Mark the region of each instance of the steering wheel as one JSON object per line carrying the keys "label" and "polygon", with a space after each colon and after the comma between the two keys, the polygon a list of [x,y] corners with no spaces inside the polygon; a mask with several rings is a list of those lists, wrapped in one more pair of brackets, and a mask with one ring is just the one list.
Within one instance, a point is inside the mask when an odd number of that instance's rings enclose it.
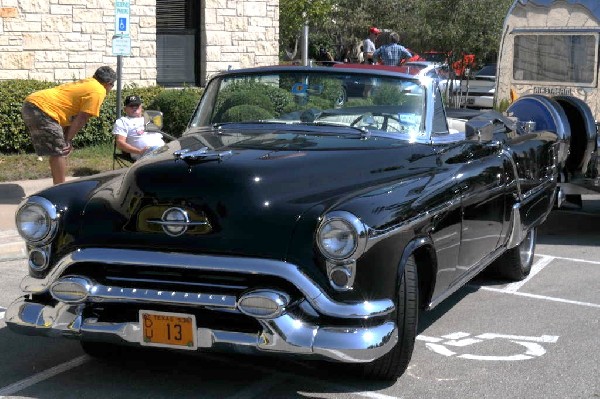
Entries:
{"label": "steering wheel", "polygon": [[[384,113],[379,113],[375,114],[367,113],[360,116],[350,123],[350,126],[354,126],[358,125],[362,121],[367,122],[364,126],[372,126],[380,130],[384,131],[388,131],[403,132],[406,128],[400,121],[398,116],[394,114]],[[375,116],[383,117],[383,122],[379,126],[373,117],[377,117]],[[397,126],[390,125],[390,120],[397,122]],[[367,121],[367,118],[371,118],[373,120]]]}
{"label": "steering wheel", "polygon": [[[370,113],[366,113],[359,116],[354,120],[350,123],[350,126],[354,127],[358,125],[361,121],[365,121],[365,126],[373,126],[377,123],[374,119],[374,115],[373,114],[369,112]],[[367,120],[367,118],[369,118],[372,120]]]}

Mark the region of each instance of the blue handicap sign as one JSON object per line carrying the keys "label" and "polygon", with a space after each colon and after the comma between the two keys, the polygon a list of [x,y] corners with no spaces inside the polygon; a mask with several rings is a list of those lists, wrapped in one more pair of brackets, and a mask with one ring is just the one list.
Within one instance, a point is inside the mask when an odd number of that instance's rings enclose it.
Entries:
{"label": "blue handicap sign", "polygon": [[119,22],[118,27],[119,25],[119,31],[123,32],[127,31],[127,18],[119,18]]}
{"label": "blue handicap sign", "polygon": [[292,86],[292,90],[291,90],[293,94],[306,94],[307,92],[307,85],[302,83],[296,83]]}

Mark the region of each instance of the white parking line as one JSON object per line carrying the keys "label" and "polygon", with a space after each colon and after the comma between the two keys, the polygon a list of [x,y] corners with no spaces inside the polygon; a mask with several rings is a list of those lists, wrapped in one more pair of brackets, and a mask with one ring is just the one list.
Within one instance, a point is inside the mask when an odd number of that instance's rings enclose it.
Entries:
{"label": "white parking line", "polygon": [[[576,258],[561,257],[557,256],[552,256],[552,258],[557,259],[565,260],[583,263],[588,263],[598,265],[600,265],[600,261],[595,261],[582,259]],[[548,256],[546,255],[541,255],[544,256]]]}
{"label": "white parking line", "polygon": [[600,308],[600,304],[596,304],[587,302],[584,302],[552,297],[527,293],[506,291],[505,289],[501,289],[490,287],[478,287],[483,290],[513,295],[545,300],[555,302],[565,303],[570,304],[589,307],[596,308]]}
{"label": "white parking line", "polygon": [[521,292],[517,292],[525,284],[555,259],[565,260],[573,262],[600,265],[600,261],[594,261],[576,258],[560,257],[540,254],[535,256],[541,257],[532,267],[530,274],[527,278],[521,281],[509,284],[503,288],[498,288],[476,285],[478,289],[483,290],[514,295],[519,296],[550,301],[577,305],[596,308],[600,308],[600,304],[565,299]]}
{"label": "white parking line", "polygon": [[537,274],[546,266],[555,259],[554,257],[542,255],[540,259],[532,265],[530,273],[527,277],[521,281],[515,282],[508,285],[504,288],[507,292],[515,292],[517,291]]}
{"label": "white parking line", "polygon": [[83,355],[69,361],[58,365],[12,384],[2,388],[0,388],[0,399],[4,399],[4,398],[45,380],[53,377],[59,374],[79,366],[89,361],[90,357],[86,355]]}

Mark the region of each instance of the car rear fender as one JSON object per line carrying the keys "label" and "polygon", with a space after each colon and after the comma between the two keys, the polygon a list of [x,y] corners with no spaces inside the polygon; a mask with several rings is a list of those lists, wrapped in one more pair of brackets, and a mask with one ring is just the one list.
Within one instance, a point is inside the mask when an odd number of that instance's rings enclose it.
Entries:
{"label": "car rear fender", "polygon": [[558,137],[558,151],[557,158],[560,168],[564,167],[569,153],[569,148],[571,140],[571,127],[567,116],[563,108],[557,101],[541,95],[532,94],[523,96],[513,103],[507,110],[509,116],[517,117],[520,124],[526,124],[529,122],[535,122],[535,130],[546,130],[554,132]]}

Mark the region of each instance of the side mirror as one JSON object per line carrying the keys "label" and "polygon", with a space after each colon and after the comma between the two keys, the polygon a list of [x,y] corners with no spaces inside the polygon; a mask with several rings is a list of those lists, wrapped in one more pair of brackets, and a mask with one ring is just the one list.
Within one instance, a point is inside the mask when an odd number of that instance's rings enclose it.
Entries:
{"label": "side mirror", "polygon": [[151,110],[145,110],[144,113],[145,131],[160,131],[163,126],[163,114],[161,111]]}
{"label": "side mirror", "polygon": [[485,142],[493,140],[494,126],[494,122],[489,120],[481,119],[472,119],[465,123],[465,135],[467,140],[472,140],[481,142]]}

